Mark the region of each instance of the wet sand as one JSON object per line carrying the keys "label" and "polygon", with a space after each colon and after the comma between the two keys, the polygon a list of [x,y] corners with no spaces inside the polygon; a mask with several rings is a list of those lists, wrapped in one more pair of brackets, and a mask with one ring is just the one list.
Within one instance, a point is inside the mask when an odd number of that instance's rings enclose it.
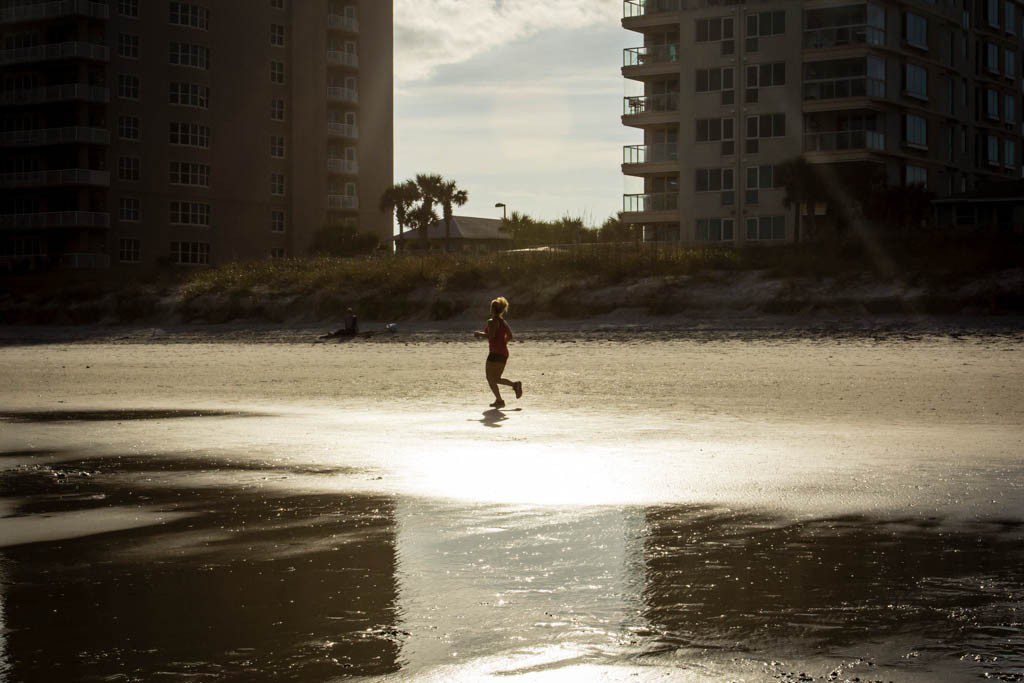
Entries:
{"label": "wet sand", "polygon": [[368,676],[405,680],[767,680],[898,681],[1021,680],[1024,675],[1024,371],[1021,338],[1014,334],[882,336],[648,335],[629,341],[547,334],[515,346],[507,374],[526,383],[527,396],[504,411],[488,410],[480,346],[445,335],[342,345],[230,342],[33,344],[0,350],[0,679],[10,681],[95,680],[329,680]]}

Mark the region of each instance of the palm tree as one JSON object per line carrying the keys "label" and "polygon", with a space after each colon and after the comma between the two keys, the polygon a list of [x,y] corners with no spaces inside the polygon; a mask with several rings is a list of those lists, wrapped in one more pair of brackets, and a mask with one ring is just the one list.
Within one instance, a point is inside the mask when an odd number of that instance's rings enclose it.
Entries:
{"label": "palm tree", "polygon": [[414,216],[416,205],[422,198],[420,189],[414,181],[405,181],[388,188],[381,197],[380,206],[382,211],[394,210],[400,231],[400,237],[404,234],[404,230],[413,228],[416,224]]}
{"label": "palm tree", "polygon": [[423,240],[423,247],[425,252],[429,250],[429,228],[437,219],[434,208],[441,194],[444,183],[443,177],[438,174],[418,174],[414,181],[419,190],[421,197],[421,210],[418,215],[422,222],[429,218],[429,222],[425,225],[421,224],[421,236]]}
{"label": "palm tree", "polygon": [[441,204],[445,226],[445,252],[451,252],[450,242],[451,224],[453,216],[453,208],[464,206],[468,201],[468,192],[459,188],[454,180],[444,180],[438,188],[438,193],[435,198],[437,202]]}
{"label": "palm tree", "polygon": [[802,213],[800,208],[806,205],[809,221],[809,232],[813,233],[815,229],[816,204],[828,200],[828,194],[822,184],[818,171],[801,156],[784,162],[776,166],[774,171],[776,185],[785,189],[784,204],[787,208],[793,206],[795,210],[796,219],[795,223],[796,227],[795,242],[810,236],[801,234]]}

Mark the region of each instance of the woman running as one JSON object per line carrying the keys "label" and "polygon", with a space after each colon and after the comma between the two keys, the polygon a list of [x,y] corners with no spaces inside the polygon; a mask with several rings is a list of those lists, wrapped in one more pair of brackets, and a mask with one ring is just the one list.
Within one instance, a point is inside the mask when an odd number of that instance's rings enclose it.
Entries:
{"label": "woman running", "polygon": [[509,306],[508,301],[502,296],[492,301],[490,306],[491,318],[487,323],[483,331],[474,332],[475,338],[487,338],[489,342],[489,353],[486,363],[486,378],[496,400],[489,406],[500,409],[504,407],[505,403],[500,394],[499,385],[505,385],[513,388],[517,399],[523,396],[522,382],[508,380],[502,377],[509,356],[508,342],[514,339],[512,331],[504,318]]}

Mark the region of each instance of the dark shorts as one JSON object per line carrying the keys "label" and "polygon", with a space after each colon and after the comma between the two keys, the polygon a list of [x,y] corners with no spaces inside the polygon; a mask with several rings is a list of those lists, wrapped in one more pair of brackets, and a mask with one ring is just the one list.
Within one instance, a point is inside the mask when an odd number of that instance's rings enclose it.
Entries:
{"label": "dark shorts", "polygon": [[494,362],[501,363],[507,363],[508,357],[503,355],[494,353],[490,353],[487,358],[488,363]]}

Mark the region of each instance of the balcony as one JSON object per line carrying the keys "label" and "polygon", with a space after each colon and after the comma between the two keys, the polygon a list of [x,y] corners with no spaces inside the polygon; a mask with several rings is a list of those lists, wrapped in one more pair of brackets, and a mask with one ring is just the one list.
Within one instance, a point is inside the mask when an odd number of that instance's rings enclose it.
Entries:
{"label": "balcony", "polygon": [[623,122],[627,125],[644,125],[658,123],[670,123],[678,120],[679,102],[679,93],[669,93],[646,96],[624,97],[624,107]]}
{"label": "balcony", "polygon": [[356,210],[359,208],[358,197],[347,195],[339,195],[333,194],[328,196],[328,208],[334,210]]}
{"label": "balcony", "polygon": [[0,93],[0,106],[31,105],[53,103],[69,101],[83,101],[93,103],[104,104],[109,102],[109,90],[103,87],[80,84],[65,84],[22,90],[16,90]]}
{"label": "balcony", "polygon": [[85,186],[110,187],[110,176],[109,172],[86,169],[65,169],[61,170],[24,172],[0,174],[0,188],[21,188],[71,186]]}
{"label": "balcony", "polygon": [[358,173],[358,161],[349,159],[329,157],[327,161],[327,168],[330,173],[339,174],[345,174],[354,175]]}
{"label": "balcony", "polygon": [[76,227],[110,227],[110,214],[106,213],[74,211],[66,211],[64,212],[49,212],[0,215],[0,229],[22,229]]}
{"label": "balcony", "polygon": [[84,42],[66,42],[54,44],[48,44],[0,51],[0,65],[9,65],[68,59],[82,59],[101,62],[109,62],[109,50],[106,46]]}
{"label": "balcony", "polygon": [[813,133],[807,133],[804,137],[804,151],[809,153],[822,152],[839,152],[868,150],[885,151],[885,136],[882,132],[863,130],[852,130],[850,131],[836,131]]}
{"label": "balcony", "polygon": [[357,125],[338,122],[327,122],[327,132],[329,137],[337,137],[354,140],[358,139],[359,133]]}
{"label": "balcony", "polygon": [[811,29],[805,29],[803,33],[803,49],[821,49],[862,45],[874,45],[883,46],[885,42],[885,30],[864,24],[826,27]]}
{"label": "balcony", "polygon": [[632,194],[623,196],[623,213],[675,213],[678,209],[679,192]]}
{"label": "balcony", "polygon": [[624,49],[622,73],[625,77],[634,77],[678,72],[677,66],[679,62],[679,44],[674,44],[661,45]]}
{"label": "balcony", "polygon": [[885,98],[885,80],[863,76],[850,77],[810,81],[805,80],[803,84],[803,100],[827,100],[860,97]]}
{"label": "balcony", "polygon": [[678,143],[659,143],[648,145],[633,145],[624,147],[622,169],[624,174],[631,175],[640,175],[654,173],[678,172],[679,168],[678,159]]}
{"label": "balcony", "polygon": [[623,19],[626,20],[663,14],[678,12],[682,9],[683,4],[681,0],[624,0],[623,7]]}
{"label": "balcony", "polygon": [[34,21],[76,16],[80,16],[98,19],[109,19],[109,8],[107,4],[86,0],[57,0],[59,1],[31,4],[25,3],[6,8],[0,10],[0,24]]}
{"label": "balcony", "polygon": [[328,29],[344,31],[350,33],[359,33],[359,23],[357,18],[336,14],[328,14]]}
{"label": "balcony", "polygon": [[327,98],[331,101],[351,103],[358,103],[358,92],[355,90],[350,88],[335,86],[329,86],[327,89]]}
{"label": "balcony", "polygon": [[358,68],[359,64],[358,54],[352,52],[328,50],[326,54],[328,64],[346,67],[354,69]]}
{"label": "balcony", "polygon": [[110,133],[106,129],[82,127],[66,127],[58,128],[0,132],[0,146],[7,147],[34,147],[67,144],[84,144],[107,145],[110,141]]}

